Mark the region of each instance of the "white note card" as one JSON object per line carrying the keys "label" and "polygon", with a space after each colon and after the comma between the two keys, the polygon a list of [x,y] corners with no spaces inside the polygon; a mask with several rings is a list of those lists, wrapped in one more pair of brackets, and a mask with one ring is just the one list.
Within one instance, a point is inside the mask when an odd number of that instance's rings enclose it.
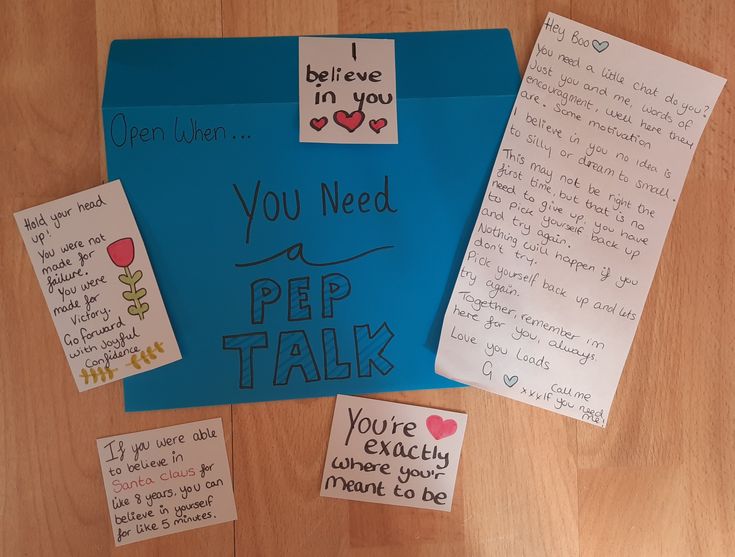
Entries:
{"label": "white note card", "polygon": [[327,497],[451,512],[455,482],[466,424],[466,414],[358,397],[339,395],[336,402],[320,494]]}
{"label": "white note card", "polygon": [[237,515],[221,418],[202,421],[98,439],[97,445],[111,520],[115,545],[120,546],[161,536],[236,520]]}
{"label": "white note card", "polygon": [[549,12],[538,37],[496,159],[485,196],[446,311],[436,363],[438,374],[520,401],[604,427],[625,361],[634,337],[670,223],[697,144],[725,82],[722,78]]}
{"label": "white note card", "polygon": [[371,144],[398,144],[395,56],[394,39],[299,37],[299,102],[300,142]]}
{"label": "white note card", "polygon": [[16,221],[24,241],[78,389],[84,391],[179,360],[181,356],[147,253],[122,185],[118,180],[15,213]]}

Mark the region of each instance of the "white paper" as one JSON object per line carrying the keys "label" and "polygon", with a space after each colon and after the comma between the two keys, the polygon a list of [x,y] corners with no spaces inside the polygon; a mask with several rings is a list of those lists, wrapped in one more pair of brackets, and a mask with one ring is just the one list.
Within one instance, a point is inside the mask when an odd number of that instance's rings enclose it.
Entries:
{"label": "white paper", "polygon": [[396,96],[395,51],[393,39],[383,39],[299,37],[299,108],[300,142],[378,144],[398,144]]}
{"label": "white paper", "polygon": [[455,483],[466,424],[466,414],[357,397],[338,395],[336,402],[321,488],[321,496],[444,511],[451,511]]}
{"label": "white paper", "polygon": [[33,265],[78,389],[84,391],[168,364],[182,358],[143,242],[120,181],[118,180],[16,213],[15,218]]}
{"label": "white paper", "polygon": [[436,363],[438,374],[496,393],[604,427],[615,392],[654,275],[666,234],[699,138],[724,84],[724,79],[549,12],[533,50],[445,316]]}
{"label": "white paper", "polygon": [[237,516],[221,418],[202,421],[98,439],[97,444],[115,542],[118,546],[183,531],[235,520]]}

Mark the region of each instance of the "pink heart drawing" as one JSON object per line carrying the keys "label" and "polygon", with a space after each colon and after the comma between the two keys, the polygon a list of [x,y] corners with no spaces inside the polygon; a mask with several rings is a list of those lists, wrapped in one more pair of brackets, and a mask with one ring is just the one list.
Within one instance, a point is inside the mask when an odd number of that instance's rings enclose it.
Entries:
{"label": "pink heart drawing", "polygon": [[370,120],[369,123],[369,127],[377,134],[379,134],[381,129],[387,125],[387,121],[384,117],[376,120]]}
{"label": "pink heart drawing", "polygon": [[363,123],[365,116],[364,112],[357,110],[351,113],[348,113],[343,110],[339,110],[334,113],[334,121],[349,132],[352,133]]}
{"label": "pink heart drawing", "polygon": [[310,121],[310,125],[314,130],[319,131],[325,127],[328,123],[328,120],[326,116],[319,118],[312,118]]}
{"label": "pink heart drawing", "polygon": [[431,415],[426,420],[426,424],[427,428],[433,437],[437,440],[453,435],[457,430],[457,424],[455,420],[451,419],[444,420],[439,415]]}

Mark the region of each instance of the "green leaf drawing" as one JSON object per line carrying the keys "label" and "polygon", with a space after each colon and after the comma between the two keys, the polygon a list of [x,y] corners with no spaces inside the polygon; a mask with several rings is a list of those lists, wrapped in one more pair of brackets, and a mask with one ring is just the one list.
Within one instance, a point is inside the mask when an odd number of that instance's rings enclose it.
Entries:
{"label": "green leaf drawing", "polygon": [[122,274],[118,276],[119,280],[125,284],[130,286],[134,286],[142,277],[142,271],[139,270],[131,275],[129,273],[129,269],[125,268],[127,274]]}
{"label": "green leaf drawing", "polygon": [[145,288],[139,288],[135,293],[128,291],[123,292],[122,297],[129,301],[134,301],[141,298],[145,296],[146,292],[147,292]]}
{"label": "green leaf drawing", "polygon": [[149,304],[140,301],[147,293],[146,288],[136,288],[136,284],[139,282],[143,275],[142,271],[138,270],[131,274],[129,267],[124,267],[125,273],[118,276],[119,281],[130,287],[130,291],[124,291],[122,295],[125,300],[133,302],[127,309],[130,315],[138,316],[143,321],[144,315],[149,309]]}
{"label": "green leaf drawing", "polygon": [[128,307],[128,313],[132,315],[136,315],[143,319],[143,314],[148,311],[149,307],[148,303],[143,302],[138,305],[132,305]]}

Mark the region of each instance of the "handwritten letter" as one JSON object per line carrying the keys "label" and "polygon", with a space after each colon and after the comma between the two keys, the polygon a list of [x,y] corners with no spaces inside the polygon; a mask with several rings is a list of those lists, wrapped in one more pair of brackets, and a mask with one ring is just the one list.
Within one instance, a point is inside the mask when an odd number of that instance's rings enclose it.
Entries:
{"label": "handwritten letter", "polygon": [[192,529],[237,520],[236,511],[221,418],[98,439],[97,444],[116,546]]}
{"label": "handwritten letter", "polygon": [[549,12],[533,50],[445,316],[435,370],[441,375],[604,427],[615,392],[695,148],[724,83],[724,79]]}
{"label": "handwritten letter", "polygon": [[336,402],[329,444],[322,481],[321,496],[444,511],[451,511],[454,488],[466,423],[466,414],[356,397],[339,395]]}
{"label": "handwritten letter", "polygon": [[397,123],[395,59],[394,39],[366,39],[311,37],[299,37],[299,90],[300,142],[383,144],[398,144]]}
{"label": "handwritten letter", "polygon": [[179,360],[181,356],[142,240],[120,181],[116,181],[16,213],[15,217],[49,308],[78,389],[83,391]]}

